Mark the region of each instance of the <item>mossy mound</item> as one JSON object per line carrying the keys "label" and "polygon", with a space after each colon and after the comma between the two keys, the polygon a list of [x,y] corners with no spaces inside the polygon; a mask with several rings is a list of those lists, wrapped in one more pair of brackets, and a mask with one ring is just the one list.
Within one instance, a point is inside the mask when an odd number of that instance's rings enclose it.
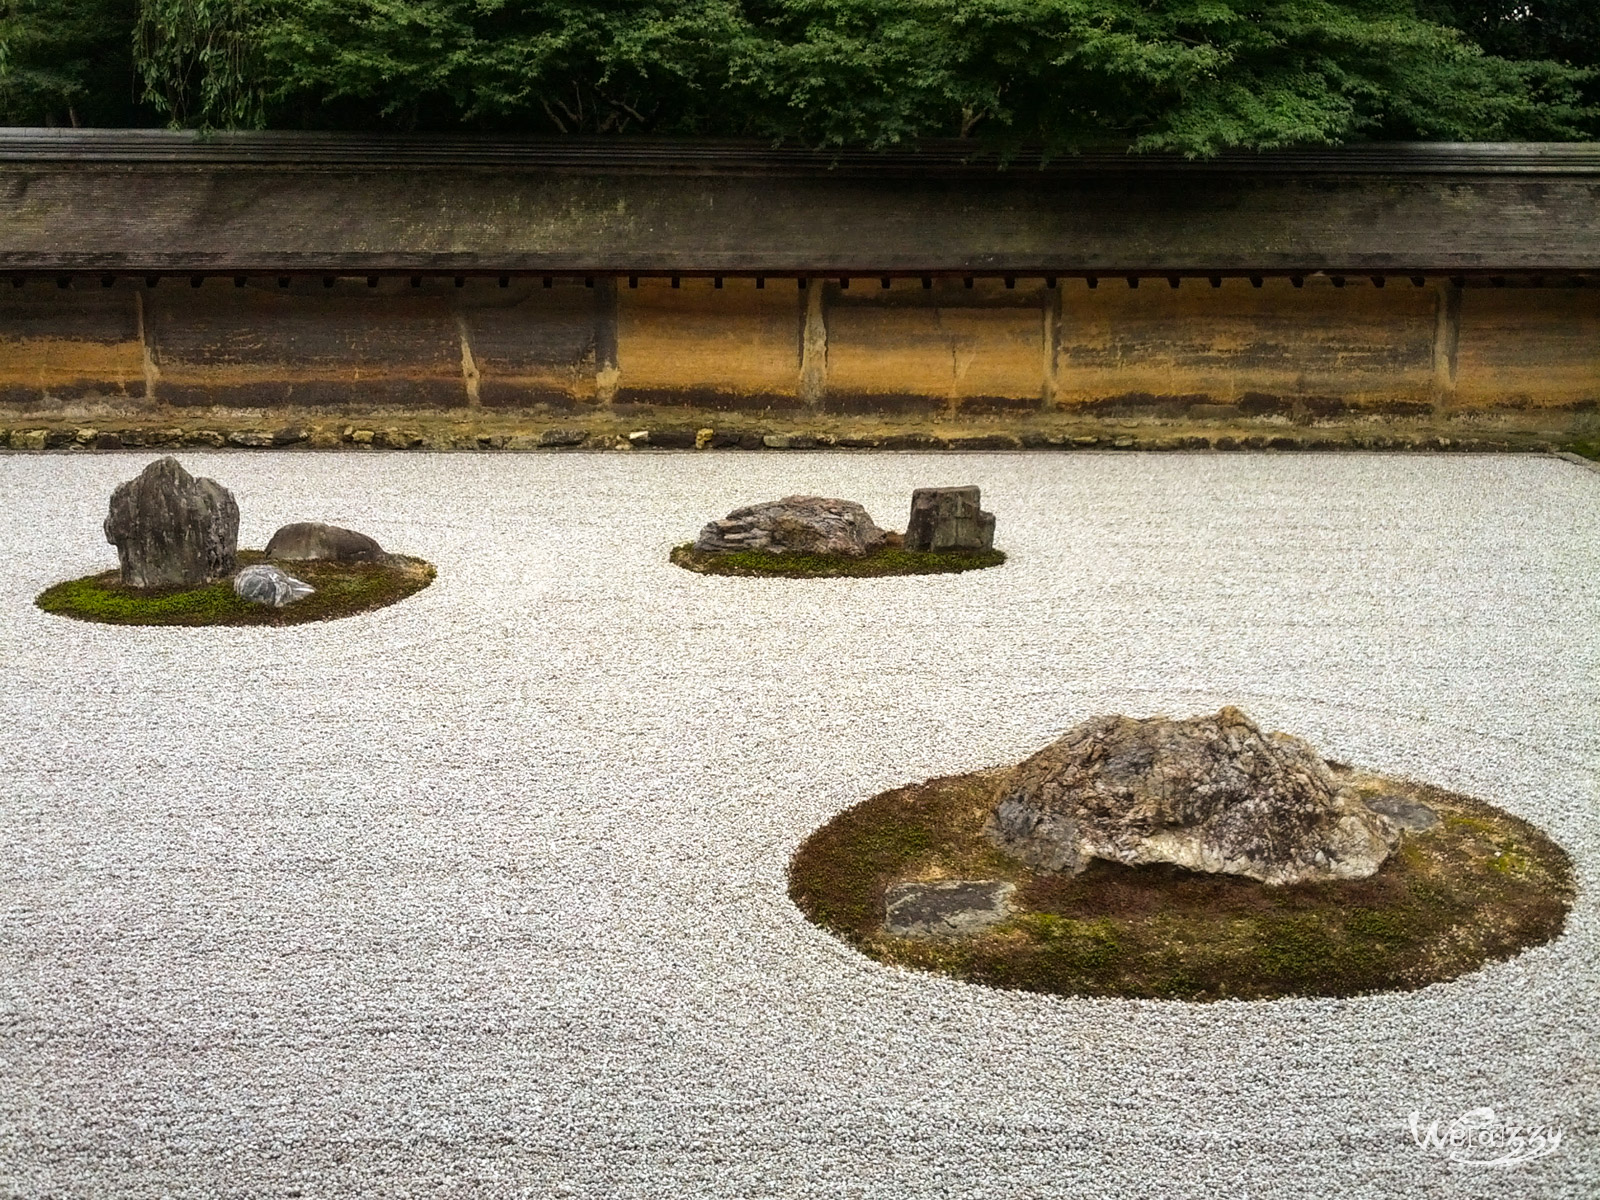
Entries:
{"label": "mossy mound", "polygon": [[[314,594],[278,610],[236,597],[228,578],[194,589],[139,590],[124,586],[116,570],[53,585],[38,596],[35,604],[44,611],[86,621],[123,625],[187,626],[279,626],[337,619],[385,607],[417,592],[433,581],[436,568],[420,559],[391,555],[386,563],[311,561],[278,563],[285,571],[315,587]],[[240,567],[269,561],[261,551],[239,551]]]}
{"label": "mossy mound", "polygon": [[758,551],[708,552],[696,550],[691,542],[673,548],[669,559],[679,566],[704,574],[752,577],[808,578],[901,576],[956,573],[999,566],[1007,559],[1002,551],[912,551],[893,545],[859,557]]}
{"label": "mossy mound", "polygon": [[[1038,872],[998,852],[983,835],[999,771],[938,779],[880,794],[842,813],[803,842],[790,867],[790,897],[809,918],[880,962],[946,974],[987,986],[1064,995],[1209,1000],[1348,995],[1419,989],[1551,940],[1560,933],[1574,896],[1573,866],[1563,850],[1532,826],[1479,800],[1408,781],[1385,779],[1385,788],[1426,804],[1441,817],[1438,827],[1406,838],[1375,875],[1367,879],[1270,887],[1247,878],[1196,873],[1165,866],[1127,867],[1098,860],[1077,877]],[[948,940],[905,939],[885,933],[885,887],[897,881],[937,879],[1000,880],[1016,884],[1011,918],[976,935]]]}

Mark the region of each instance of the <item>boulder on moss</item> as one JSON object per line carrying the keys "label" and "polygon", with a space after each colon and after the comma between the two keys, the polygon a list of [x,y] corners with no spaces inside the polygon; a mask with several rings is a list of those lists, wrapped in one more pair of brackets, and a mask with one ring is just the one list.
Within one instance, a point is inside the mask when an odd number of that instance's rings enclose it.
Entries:
{"label": "boulder on moss", "polygon": [[113,492],[103,527],[107,541],[117,547],[123,584],[140,589],[192,587],[229,576],[236,566],[239,511],[232,493],[211,479],[192,477],[173,457],[164,457],[150,464],[136,479],[119,484]]}
{"label": "boulder on moss", "polygon": [[382,562],[387,557],[380,544],[369,536],[353,530],[315,522],[298,522],[284,525],[276,531],[265,548],[266,555],[272,559],[293,561]]}
{"label": "boulder on moss", "polygon": [[1096,858],[1132,865],[1168,863],[1194,871],[1241,875],[1274,885],[1372,876],[1402,835],[1399,821],[1370,808],[1353,788],[1341,786],[1309,743],[1284,733],[1263,733],[1241,710],[1230,706],[1213,715],[1181,720],[1100,715],[1081,724],[1010,772],[1001,787],[986,829],[989,840],[1001,850],[1039,869],[1077,874]]}
{"label": "boulder on moss", "polygon": [[719,553],[759,550],[776,554],[789,553],[861,557],[885,546],[887,534],[876,525],[863,506],[852,501],[812,496],[791,496],[776,501],[738,508],[729,513],[726,518],[706,524],[694,546],[698,552]]}

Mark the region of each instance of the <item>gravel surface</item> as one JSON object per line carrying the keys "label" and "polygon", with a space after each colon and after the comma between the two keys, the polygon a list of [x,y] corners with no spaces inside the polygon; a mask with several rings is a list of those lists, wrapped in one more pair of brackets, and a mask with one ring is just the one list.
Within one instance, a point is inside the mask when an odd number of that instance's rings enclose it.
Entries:
{"label": "gravel surface", "polygon": [[[1600,962],[1595,884],[1600,863],[1600,477],[1553,458],[1270,455],[183,455],[185,466],[234,490],[250,546],[287,520],[331,520],[438,564],[439,581],[411,600],[362,618],[279,629],[127,629],[78,624],[30,606],[46,584],[113,564],[98,528],[110,490],[150,455],[0,457],[3,923],[0,927],[0,1182],[22,1196],[1165,1197],[1593,1197],[1600,1188]],[[889,786],[1019,759],[1091,713],[1209,712],[1229,702],[1344,759],[1470,792],[1539,823],[1575,857],[1581,897],[1557,942],[1419,994],[1202,1005],[1063,999],[993,991],[874,964],[802,920],[785,897],[785,863],[800,839],[839,810]],[[1001,569],[929,578],[793,581],[703,577],[666,564],[667,549],[738,504],[808,490],[860,500],[884,526],[903,525],[912,486],[979,483],[1011,561]],[[1487,1106],[1513,1122],[1561,1127],[1558,1152],[1518,1167],[1461,1166],[1415,1144],[1407,1126]]]}

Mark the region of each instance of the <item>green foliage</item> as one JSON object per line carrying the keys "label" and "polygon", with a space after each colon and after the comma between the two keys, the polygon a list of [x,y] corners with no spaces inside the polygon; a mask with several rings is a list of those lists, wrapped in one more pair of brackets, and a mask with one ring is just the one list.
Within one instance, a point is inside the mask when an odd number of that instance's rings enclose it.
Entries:
{"label": "green foliage", "polygon": [[955,573],[998,566],[1006,560],[1003,551],[950,551],[918,552],[891,546],[861,557],[791,553],[774,554],[766,551],[702,552],[687,543],[673,549],[670,561],[698,573],[735,576],[797,578],[869,577]]}
{"label": "green foliage", "polygon": [[1363,139],[1576,138],[1596,130],[1596,110],[1583,99],[1600,34],[1590,0],[1532,0],[1528,14],[1510,0],[680,0],[0,0],[0,104],[8,121],[78,118],[111,124],[133,115],[136,93],[174,125],[207,128],[475,129],[555,133],[641,133],[751,137],[819,145],[885,146],[927,137],[975,137],[1002,148],[1027,143],[1059,153],[1101,147],[1207,154],[1228,148],[1328,144]]}
{"label": "green foliage", "polygon": [[135,74],[131,33],[140,0],[0,0],[0,125],[124,125],[145,117],[137,107],[138,86]]}

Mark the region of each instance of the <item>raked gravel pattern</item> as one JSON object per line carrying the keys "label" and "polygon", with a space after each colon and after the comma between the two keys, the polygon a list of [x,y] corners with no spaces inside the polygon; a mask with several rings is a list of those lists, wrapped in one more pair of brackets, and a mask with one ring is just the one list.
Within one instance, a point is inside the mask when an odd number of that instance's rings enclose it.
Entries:
{"label": "raked gravel pattern", "polygon": [[[1348,455],[640,455],[184,454],[185,466],[234,490],[249,546],[290,520],[332,520],[438,564],[438,583],[396,607],[350,620],[280,629],[114,629],[47,616],[30,603],[46,584],[114,563],[99,529],[109,491],[151,455],[0,457],[1,913],[0,1180],[12,1196],[1159,1197],[1592,1197],[1600,1192],[1600,787],[1600,477],[1554,458]],[[1562,939],[1444,986],[1358,999],[1200,1005],[1055,998],[995,991],[876,965],[802,920],[785,896],[785,864],[800,839],[843,808],[892,785],[1019,759],[1091,713],[1203,713],[1227,702],[1343,758],[1473,793],[1539,823],[1575,857],[1581,896]],[[667,564],[667,549],[736,505],[802,491],[850,497],[899,528],[913,486],[979,483],[1011,561],[1001,569],[933,578],[788,581],[700,577]],[[1557,1152],[1517,1167],[1466,1166],[1414,1144],[1408,1125],[1480,1109],[1563,1132]]]}

